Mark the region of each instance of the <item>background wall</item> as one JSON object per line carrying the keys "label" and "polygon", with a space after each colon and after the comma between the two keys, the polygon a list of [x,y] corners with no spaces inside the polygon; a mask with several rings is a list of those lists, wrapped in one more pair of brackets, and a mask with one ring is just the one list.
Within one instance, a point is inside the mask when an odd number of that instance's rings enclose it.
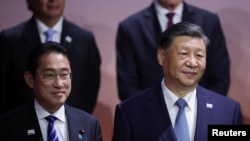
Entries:
{"label": "background wall", "polygon": [[[66,2],[65,17],[70,20],[71,20],[80,26],[88,29],[94,33],[97,43],[99,47],[102,59],[102,71],[101,86],[97,104],[93,114],[98,117],[101,123],[104,141],[110,141],[112,136],[114,112],[115,106],[119,101],[117,93],[115,62],[115,38],[118,22],[122,20],[131,14],[149,5],[153,0],[125,0],[107,0],[103,1],[91,0],[69,0]],[[250,75],[249,76],[250,68],[250,42],[249,38],[250,30],[249,26],[250,24],[250,10],[249,6],[250,2],[249,0],[208,0],[210,1],[202,0],[186,0],[186,2],[206,9],[214,12],[219,15],[226,38],[231,61],[231,79],[232,77],[231,85],[228,96],[240,102],[242,107],[243,116],[245,124],[250,124]],[[0,0],[0,30],[11,27],[31,17],[31,13],[27,9],[25,0]]]}

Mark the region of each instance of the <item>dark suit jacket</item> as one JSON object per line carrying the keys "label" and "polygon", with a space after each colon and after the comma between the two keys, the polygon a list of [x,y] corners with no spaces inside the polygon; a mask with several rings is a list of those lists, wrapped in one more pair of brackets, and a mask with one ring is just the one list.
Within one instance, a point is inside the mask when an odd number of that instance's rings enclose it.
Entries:
{"label": "dark suit jacket", "polygon": [[[129,98],[117,105],[115,113],[114,134],[113,141],[177,141],[167,108],[164,99],[163,94],[160,82],[158,84],[147,89]],[[233,100],[204,88],[198,85],[197,90],[197,115],[196,120],[195,141],[207,141],[208,128],[207,125],[212,124],[241,124],[242,122],[241,112],[239,103]],[[207,107],[208,103],[213,105],[212,108]]]}
{"label": "dark suit jacket", "polygon": [[[32,18],[27,21],[12,28],[2,31],[0,35],[0,52],[1,50],[0,69],[0,112],[4,112],[8,111],[13,108],[23,104],[33,98],[32,90],[27,86],[24,80],[24,72],[26,69],[26,60],[27,56],[31,49],[35,47],[41,43],[37,27],[34,18]],[[73,74],[72,81],[72,87],[71,94],[67,101],[69,105],[82,109],[90,113],[94,110],[98,94],[100,83],[100,68],[101,60],[100,56],[93,34],[90,32],[80,28],[72,23],[68,21],[64,20],[63,23],[61,39],[61,43],[68,51],[70,56]],[[70,37],[72,41],[66,39]]]}
{"label": "dark suit jacket", "polygon": [[[36,113],[35,112],[34,106],[34,102],[27,104],[20,107],[4,115],[0,115],[0,137],[1,141],[43,141],[43,139],[39,124]],[[88,141],[102,141],[102,137],[100,125],[99,121],[93,116],[81,110],[72,107],[67,105],[65,105],[65,110],[67,118],[68,126],[69,140],[72,141],[80,141],[79,137],[79,132],[82,128],[85,131],[84,134]],[[33,130],[35,134],[28,135],[27,131],[29,130]],[[85,141],[87,140],[82,140]]]}
{"label": "dark suit jacket", "polygon": [[[160,66],[157,60],[157,50],[160,38],[162,32],[156,14],[155,6],[152,3],[149,7],[129,17],[120,23],[118,29],[116,43],[118,84],[119,96],[121,100],[123,100],[139,91],[148,87],[162,80],[163,76],[162,68]],[[204,87],[217,92],[223,95],[227,95],[230,82],[230,62],[228,53],[223,33],[221,28],[219,19],[217,15],[190,5],[184,3],[184,5],[182,21],[186,21],[197,24],[201,26],[211,42],[211,46],[209,46],[207,53],[207,67],[204,75],[199,84]]]}

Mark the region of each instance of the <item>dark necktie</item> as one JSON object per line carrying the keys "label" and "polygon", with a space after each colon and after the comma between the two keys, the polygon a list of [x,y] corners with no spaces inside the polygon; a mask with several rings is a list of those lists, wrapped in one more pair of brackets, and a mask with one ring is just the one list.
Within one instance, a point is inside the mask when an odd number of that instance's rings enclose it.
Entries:
{"label": "dark necktie", "polygon": [[55,31],[51,29],[48,30],[44,32],[44,33],[46,37],[46,38],[45,42],[52,41],[53,33],[54,35]]}
{"label": "dark necktie", "polygon": [[176,14],[171,12],[167,14],[166,15],[168,19],[167,28],[171,27],[173,24],[173,16]]}
{"label": "dark necktie", "polygon": [[47,116],[45,119],[48,121],[48,125],[47,136],[48,141],[59,141],[58,137],[56,133],[56,131],[54,127],[54,122],[58,119],[56,117],[49,115],[51,116]]}
{"label": "dark necktie", "polygon": [[186,101],[184,99],[180,98],[175,104],[179,107],[179,110],[176,118],[175,125],[174,129],[175,129],[176,136],[178,140],[179,141],[189,141],[190,139],[188,125],[187,120],[185,114],[185,108],[187,105]]}

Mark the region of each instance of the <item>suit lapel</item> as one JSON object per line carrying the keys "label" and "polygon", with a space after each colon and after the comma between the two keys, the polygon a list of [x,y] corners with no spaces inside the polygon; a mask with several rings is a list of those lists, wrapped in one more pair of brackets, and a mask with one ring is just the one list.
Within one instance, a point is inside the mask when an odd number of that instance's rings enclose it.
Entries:
{"label": "suit lapel", "polygon": [[213,109],[213,103],[210,103],[211,96],[209,95],[207,95],[207,91],[203,91],[205,90],[199,86],[197,88],[197,115],[196,126],[195,137],[195,141],[198,141],[203,139],[204,137],[203,135],[207,134],[207,126],[210,122],[212,119],[207,115],[212,115]]}
{"label": "suit lapel", "polygon": [[27,141],[32,141],[36,140],[38,141],[42,141],[43,139],[39,123],[37,117],[36,112],[35,114],[34,103],[32,102],[25,108],[27,109],[22,116],[20,115],[23,120],[21,120],[25,123],[22,125],[25,125],[24,130],[24,135],[26,135],[26,137],[25,137]]}
{"label": "suit lapel", "polygon": [[195,14],[192,8],[193,7],[191,7],[187,4],[184,2],[183,12],[182,15],[183,13],[182,20],[183,21],[185,21],[193,23],[195,22],[194,18],[194,14]]}
{"label": "suit lapel", "polygon": [[79,122],[79,119],[81,118],[77,117],[77,114],[76,113],[72,113],[73,109],[72,111],[69,106],[65,104],[65,109],[67,118],[68,126],[69,140],[72,141],[79,141],[84,139],[80,139],[84,137],[80,134],[79,135],[81,129],[85,130],[80,120]]}
{"label": "suit lapel", "polygon": [[149,115],[151,116],[157,127],[159,133],[163,139],[164,140],[168,141],[169,140],[173,141],[177,140],[175,136],[175,135],[171,122],[166,106],[161,88],[161,84],[159,82],[154,88],[152,92],[149,96],[147,100],[147,107],[149,111]]}
{"label": "suit lapel", "polygon": [[30,48],[30,49],[37,46],[37,45],[41,43],[41,41],[39,35],[39,34],[35,20],[35,19],[33,16],[31,19],[27,21],[24,27],[24,29],[22,33],[21,33],[24,40],[27,45],[28,46],[24,46],[29,48]]}
{"label": "suit lapel", "polygon": [[[155,44],[152,45],[158,45],[158,43],[160,39],[160,37],[162,33],[160,26],[160,24],[157,17],[155,8],[153,3],[145,10],[144,15],[144,22],[142,22],[146,25],[141,26],[146,29],[141,30],[147,32],[143,34],[146,36],[150,36],[148,37],[145,38],[153,41],[149,41]],[[156,48],[159,46],[153,46]]]}
{"label": "suit lapel", "polygon": [[70,50],[73,45],[74,41],[74,37],[72,36],[75,35],[71,33],[74,31],[71,31],[71,27],[69,22],[64,19],[63,22],[62,28],[61,43],[67,50]]}

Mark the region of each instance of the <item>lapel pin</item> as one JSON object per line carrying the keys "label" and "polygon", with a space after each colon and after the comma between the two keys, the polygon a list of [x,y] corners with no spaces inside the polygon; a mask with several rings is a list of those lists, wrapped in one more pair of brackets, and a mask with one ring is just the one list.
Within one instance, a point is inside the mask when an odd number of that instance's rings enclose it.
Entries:
{"label": "lapel pin", "polygon": [[206,107],[212,109],[213,108],[213,104],[209,103],[208,104],[207,102]]}
{"label": "lapel pin", "polygon": [[72,39],[70,36],[66,36],[65,39],[66,42],[71,43]]}
{"label": "lapel pin", "polygon": [[27,135],[35,135],[35,130],[34,129],[31,129],[27,130]]}
{"label": "lapel pin", "polygon": [[79,132],[78,137],[81,141],[82,140],[87,141],[87,137],[85,136],[85,132],[82,128]]}

